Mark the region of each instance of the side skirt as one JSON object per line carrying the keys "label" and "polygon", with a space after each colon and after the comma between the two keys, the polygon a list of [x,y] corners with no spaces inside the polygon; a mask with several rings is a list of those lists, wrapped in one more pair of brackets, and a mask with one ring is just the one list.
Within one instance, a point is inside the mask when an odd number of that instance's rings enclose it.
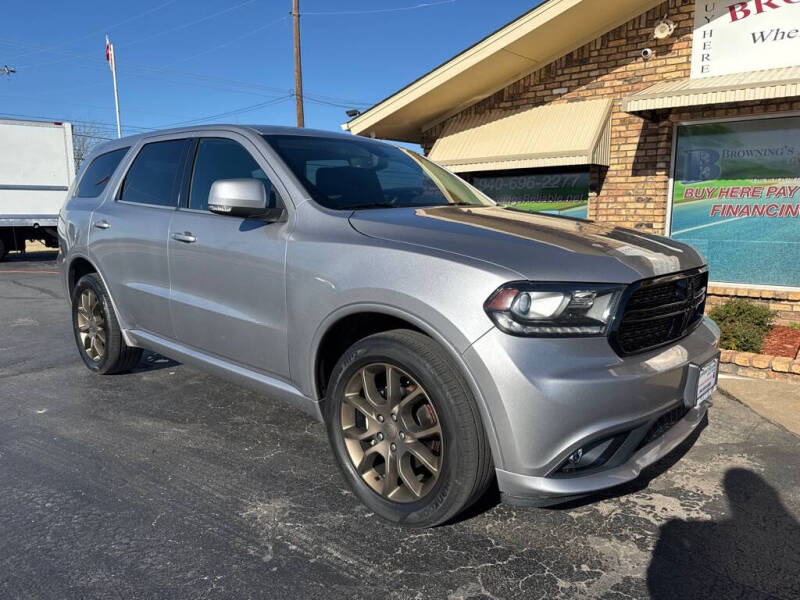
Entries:
{"label": "side skirt", "polygon": [[309,415],[316,420],[322,422],[323,417],[320,403],[309,398],[291,384],[276,378],[171,341],[141,330],[125,330],[125,338],[130,340],[130,345],[147,349],[181,362],[189,364],[269,397],[285,402]]}

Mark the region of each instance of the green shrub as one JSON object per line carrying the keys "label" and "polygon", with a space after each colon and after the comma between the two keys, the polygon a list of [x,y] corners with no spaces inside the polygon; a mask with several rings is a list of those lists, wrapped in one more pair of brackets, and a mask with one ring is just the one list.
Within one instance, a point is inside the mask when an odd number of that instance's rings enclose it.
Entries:
{"label": "green shrub", "polygon": [[742,299],[734,299],[712,309],[709,313],[709,317],[715,321],[721,330],[721,346],[726,349],[750,352],[760,352],[766,335],[770,330],[775,316],[775,312],[762,305],[749,302]]}
{"label": "green shrub", "polygon": [[757,327],[750,323],[744,323],[742,324],[729,324],[725,327],[721,327],[721,345],[723,348],[740,351],[760,353],[762,348],[765,336],[764,332]]}

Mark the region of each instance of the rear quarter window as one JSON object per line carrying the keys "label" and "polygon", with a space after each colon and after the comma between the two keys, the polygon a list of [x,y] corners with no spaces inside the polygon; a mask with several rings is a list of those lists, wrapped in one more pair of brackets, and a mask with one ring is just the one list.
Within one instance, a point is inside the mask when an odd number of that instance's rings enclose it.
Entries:
{"label": "rear quarter window", "polygon": [[75,196],[81,198],[95,198],[102,194],[108,182],[111,178],[118,165],[129,149],[129,147],[125,147],[106,153],[100,155],[93,159],[84,173],[76,189]]}

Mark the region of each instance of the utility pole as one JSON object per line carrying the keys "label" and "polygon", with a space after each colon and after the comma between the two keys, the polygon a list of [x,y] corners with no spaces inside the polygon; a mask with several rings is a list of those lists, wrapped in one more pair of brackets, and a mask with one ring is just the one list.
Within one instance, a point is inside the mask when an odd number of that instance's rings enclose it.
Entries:
{"label": "utility pole", "polygon": [[296,101],[297,123],[297,127],[304,127],[304,111],[303,102],[302,79],[301,54],[300,45],[300,23],[299,0],[293,0],[293,5],[292,12],[294,28],[294,52],[295,74],[295,93]]}

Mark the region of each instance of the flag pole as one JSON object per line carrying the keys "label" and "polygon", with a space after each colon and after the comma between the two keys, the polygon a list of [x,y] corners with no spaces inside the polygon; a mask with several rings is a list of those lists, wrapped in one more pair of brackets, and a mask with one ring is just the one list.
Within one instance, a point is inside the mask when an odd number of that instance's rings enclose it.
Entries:
{"label": "flag pole", "polygon": [[106,36],[106,57],[109,63],[112,72],[114,95],[118,138],[121,138],[121,130],[120,115],[117,80],[116,73],[116,68],[114,50],[113,44],[111,44],[107,35]]}

